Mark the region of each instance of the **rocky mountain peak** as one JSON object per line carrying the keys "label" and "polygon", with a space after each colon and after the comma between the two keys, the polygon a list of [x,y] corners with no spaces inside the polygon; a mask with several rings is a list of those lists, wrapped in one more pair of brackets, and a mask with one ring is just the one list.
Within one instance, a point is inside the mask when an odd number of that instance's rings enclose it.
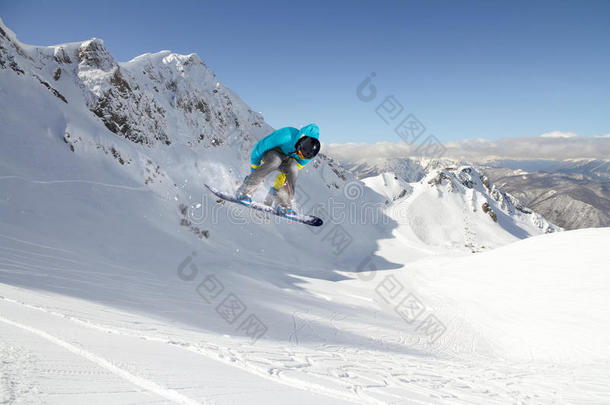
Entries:
{"label": "rocky mountain peak", "polygon": [[460,166],[458,167],[448,167],[432,170],[423,181],[441,192],[458,193],[465,196],[473,210],[481,209],[484,213],[488,214],[493,221],[497,222],[500,213],[510,216],[522,216],[529,217],[530,222],[546,233],[557,232],[562,229],[550,223],[540,215],[527,208],[521,201],[497,187],[490,181],[488,177],[482,174],[475,168],[471,166]]}
{"label": "rocky mountain peak", "polygon": [[88,67],[101,70],[107,73],[118,65],[115,60],[106,48],[102,39],[94,38],[82,43],[78,50],[78,58],[80,67]]}

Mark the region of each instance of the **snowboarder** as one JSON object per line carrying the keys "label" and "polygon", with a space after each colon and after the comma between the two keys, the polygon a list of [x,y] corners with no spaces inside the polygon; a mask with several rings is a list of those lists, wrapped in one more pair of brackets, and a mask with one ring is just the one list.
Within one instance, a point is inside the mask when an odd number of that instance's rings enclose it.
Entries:
{"label": "snowboarder", "polygon": [[308,162],[316,156],[320,149],[319,134],[319,127],[315,124],[311,124],[299,129],[288,127],[278,129],[259,141],[254,147],[251,154],[251,174],[245,178],[243,183],[236,192],[236,199],[243,204],[248,205],[252,202],[252,196],[255,190],[271,172],[279,170],[280,174],[276,178],[265,199],[265,205],[274,206],[279,214],[288,216],[296,214],[292,208],[292,202],[298,170],[302,169]]}

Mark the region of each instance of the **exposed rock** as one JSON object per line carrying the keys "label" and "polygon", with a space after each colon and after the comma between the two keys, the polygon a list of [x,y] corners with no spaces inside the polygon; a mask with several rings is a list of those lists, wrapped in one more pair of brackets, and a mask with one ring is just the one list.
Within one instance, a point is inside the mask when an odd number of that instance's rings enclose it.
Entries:
{"label": "exposed rock", "polygon": [[71,64],[72,62],[71,58],[68,55],[66,51],[63,47],[57,47],[54,52],[54,60],[59,64]]}
{"label": "exposed rock", "polygon": [[42,85],[48,89],[57,97],[65,103],[69,103],[68,102],[64,96],[55,89],[48,83],[43,80],[38,76],[37,75],[33,75]]}
{"label": "exposed rock", "polygon": [[112,56],[105,47],[102,40],[95,38],[90,40],[83,42],[78,51],[78,59],[82,67],[83,66],[87,66],[91,68],[97,69],[108,72],[117,66],[116,62]]}
{"label": "exposed rock", "polygon": [[490,215],[494,222],[497,222],[497,216],[493,210],[490,206],[488,202],[484,202],[482,205],[482,211]]}

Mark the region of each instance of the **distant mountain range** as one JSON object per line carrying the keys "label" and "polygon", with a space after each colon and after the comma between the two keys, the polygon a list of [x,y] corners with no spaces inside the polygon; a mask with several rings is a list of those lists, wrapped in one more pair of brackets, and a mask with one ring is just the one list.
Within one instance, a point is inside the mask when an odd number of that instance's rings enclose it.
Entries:
{"label": "distant mountain range", "polygon": [[514,195],[534,210],[540,213],[554,223],[566,229],[574,229],[594,227],[610,227],[610,161],[594,160],[568,160],[564,161],[497,161],[488,163],[483,170],[498,186]]}
{"label": "distant mountain range", "polygon": [[[553,223],[565,229],[573,229],[610,226],[610,160],[596,159],[566,159],[562,160],[540,159],[491,159],[473,153],[467,160],[453,157],[431,160],[416,159],[409,157],[409,148],[402,145],[392,148],[384,143],[372,145],[330,145],[327,152],[360,179],[379,175],[385,172],[392,172],[405,181],[412,182],[421,180],[426,175],[426,169],[472,165],[499,188],[515,197],[530,209],[540,214]],[[596,145],[610,143],[610,138],[595,138]],[[455,148],[458,153],[463,149]]]}

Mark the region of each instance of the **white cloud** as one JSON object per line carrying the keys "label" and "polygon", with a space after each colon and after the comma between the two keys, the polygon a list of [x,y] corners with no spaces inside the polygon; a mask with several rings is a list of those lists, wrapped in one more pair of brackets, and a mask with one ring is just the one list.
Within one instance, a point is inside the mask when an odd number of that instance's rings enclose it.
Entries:
{"label": "white cloud", "polygon": [[[559,160],[572,159],[603,159],[610,160],[610,134],[601,136],[579,136],[557,137],[547,136],[508,138],[496,140],[476,139],[468,139],[444,144],[446,150],[443,156],[448,158],[473,162],[483,162],[496,159],[532,160],[541,159]],[[380,142],[375,144],[328,144],[325,153],[338,159],[354,162],[369,162],[382,159],[414,157],[417,146],[405,143]]]}
{"label": "white cloud", "polygon": [[555,130],[557,131],[552,131],[541,134],[540,137],[551,138],[571,138],[576,137],[579,135],[578,134],[571,132],[565,132],[559,131]]}

